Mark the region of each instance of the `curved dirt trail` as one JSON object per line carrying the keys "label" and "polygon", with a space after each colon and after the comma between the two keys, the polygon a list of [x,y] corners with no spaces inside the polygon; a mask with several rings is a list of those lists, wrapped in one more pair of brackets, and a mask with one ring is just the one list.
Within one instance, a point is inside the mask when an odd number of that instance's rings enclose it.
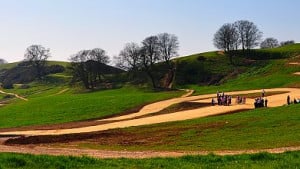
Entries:
{"label": "curved dirt trail", "polygon": [[0,145],[0,152],[6,152],[17,153],[28,154],[43,155],[45,154],[50,155],[54,155],[59,156],[57,155],[74,156],[87,156],[97,158],[135,158],[139,159],[143,158],[166,157],[179,157],[189,155],[207,155],[211,153],[218,155],[230,155],[249,154],[253,154],[262,152],[275,153],[282,153],[288,151],[299,151],[300,147],[284,147],[271,149],[251,150],[233,150],[211,151],[154,151],[117,151],[103,150],[81,149],[59,148],[55,148],[36,146],[8,146]]}
{"label": "curved dirt trail", "polygon": [[3,94],[14,96],[17,98],[21,99],[22,100],[27,101],[29,100],[25,98],[14,93],[8,93],[1,90],[0,89],[0,93]]}
{"label": "curved dirt trail", "polygon": [[[123,120],[125,121],[115,122],[99,125],[67,129],[49,130],[42,130],[20,131],[2,132],[0,135],[23,135],[27,136],[50,135],[60,135],[67,134],[84,133],[91,132],[100,131],[117,128],[121,128],[159,123],[175,121],[185,120],[215,115],[223,114],[235,111],[246,109],[250,109],[254,108],[252,99],[247,99],[247,104],[242,105],[222,106],[212,106],[206,107],[190,110],[181,111],[173,113],[167,114],[157,115],[149,117],[127,120],[126,119],[137,117],[148,114],[157,112],[173,104],[188,101],[201,102],[210,103],[211,99],[217,95],[213,94],[206,94],[208,95],[193,96],[180,98],[176,98],[158,102],[156,103],[150,104],[142,108],[139,112],[128,115],[113,118],[103,119],[106,120]],[[300,97],[300,89],[294,88],[276,88],[274,89],[265,89],[266,93],[271,92],[289,92],[287,93],[268,96],[268,107],[273,107],[285,105],[287,96],[289,94],[291,99]],[[248,90],[250,91],[245,91],[227,92],[226,94],[234,95],[238,94],[242,94],[257,93],[262,91],[260,90]]]}

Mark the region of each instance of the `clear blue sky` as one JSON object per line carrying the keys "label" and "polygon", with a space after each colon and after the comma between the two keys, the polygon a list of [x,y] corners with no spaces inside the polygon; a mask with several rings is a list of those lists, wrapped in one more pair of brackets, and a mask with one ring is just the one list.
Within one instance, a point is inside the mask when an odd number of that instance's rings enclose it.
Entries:
{"label": "clear blue sky", "polygon": [[0,0],[0,58],[3,58],[10,62],[22,60],[26,48],[32,44],[40,44],[51,49],[52,56],[50,60],[67,60],[71,55],[82,49],[89,49],[98,47],[107,51],[110,56],[118,55],[126,42],[141,42],[145,37],[159,33],[167,32],[178,35],[180,43],[179,55],[185,55],[207,51],[215,49],[212,43],[213,36],[216,31],[222,24],[238,20],[245,19],[254,22],[264,34],[264,37],[276,37],[279,41],[288,40],[300,41],[299,22],[300,14],[299,9],[300,5],[300,1],[296,0],[178,0]]}

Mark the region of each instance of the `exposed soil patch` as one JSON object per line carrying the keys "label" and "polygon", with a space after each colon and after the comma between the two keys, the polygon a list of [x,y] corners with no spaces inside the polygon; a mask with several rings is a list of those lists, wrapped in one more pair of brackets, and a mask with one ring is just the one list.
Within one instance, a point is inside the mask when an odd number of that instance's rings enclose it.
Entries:
{"label": "exposed soil patch", "polygon": [[[11,137],[2,142],[6,145],[30,145],[43,144],[62,143],[66,143],[71,144],[77,142],[74,144],[87,143],[110,146],[112,145],[116,146],[117,145],[125,146],[144,145],[144,146],[156,144],[167,144],[166,140],[169,140],[170,137],[179,135],[183,132],[188,130],[193,129],[200,131],[208,129],[212,129],[216,130],[221,128],[228,123],[224,121],[219,122],[215,122],[199,124],[192,125],[188,127],[182,126],[178,127],[174,127],[166,126],[158,128],[149,128],[149,132],[134,132],[126,130],[118,129],[109,130],[89,133],[69,134],[65,135],[33,136],[23,137],[25,136],[15,137]],[[231,113],[236,113],[235,111]]]}
{"label": "exposed soil patch", "polygon": [[290,65],[300,65],[300,62],[289,62],[291,63],[287,63]]}
{"label": "exposed soil patch", "polygon": [[211,104],[209,103],[205,103],[189,102],[180,102],[182,103],[175,104],[170,106],[166,108],[161,111],[154,113],[142,116],[139,117],[139,118],[152,116],[157,115],[166,114],[182,111],[187,110],[191,110],[199,108],[208,107],[206,106],[211,106]]}
{"label": "exposed soil patch", "polygon": [[295,75],[300,75],[300,72],[294,72],[296,73],[292,73]]}

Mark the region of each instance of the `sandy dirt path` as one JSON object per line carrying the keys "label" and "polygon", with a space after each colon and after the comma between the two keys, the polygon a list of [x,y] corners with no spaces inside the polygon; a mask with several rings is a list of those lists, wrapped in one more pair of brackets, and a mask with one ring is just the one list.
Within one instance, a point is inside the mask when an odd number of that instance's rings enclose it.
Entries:
{"label": "sandy dirt path", "polygon": [[29,100],[25,98],[14,93],[8,93],[1,90],[0,89],[0,93],[3,94],[14,96],[17,98],[21,99],[22,100],[27,101]]}
{"label": "sandy dirt path", "polygon": [[270,149],[252,150],[234,150],[212,151],[185,151],[187,152],[181,151],[121,151],[99,150],[86,149],[54,148],[38,146],[10,146],[0,145],[0,152],[20,153],[24,154],[47,155],[53,155],[58,156],[62,155],[67,156],[87,156],[97,158],[135,158],[139,159],[143,158],[166,157],[179,157],[187,155],[207,155],[211,153],[218,155],[231,155],[248,154],[252,154],[261,152],[278,153],[282,153],[288,151],[299,151],[300,147],[286,147]]}
{"label": "sandy dirt path", "polygon": [[296,73],[292,73],[295,75],[300,75],[300,72],[294,72]]}
{"label": "sandy dirt path", "polygon": [[290,62],[289,65],[300,65],[300,63],[298,62]]}
{"label": "sandy dirt path", "polygon": [[[89,132],[102,131],[110,129],[144,125],[160,123],[175,121],[185,120],[203,117],[222,114],[245,109],[253,109],[253,100],[248,99],[246,104],[242,105],[222,106],[212,106],[195,109],[191,110],[181,111],[173,113],[167,114],[157,115],[149,117],[127,120],[126,119],[137,117],[151,113],[157,112],[173,104],[187,101],[210,102],[211,98],[217,96],[214,94],[209,94],[207,95],[194,96],[171,99],[150,104],[142,108],[139,112],[114,118],[109,118],[104,120],[123,120],[125,121],[115,122],[99,125],[67,129],[49,130],[41,130],[19,131],[4,132],[0,133],[0,135],[23,135],[27,136],[50,135],[58,135],[80,133],[85,133]],[[271,92],[287,92],[289,93],[268,96],[268,107],[272,107],[281,106],[286,104],[287,95],[290,95],[291,99],[300,97],[300,89],[294,88],[276,88],[274,89],[265,89],[266,93]],[[245,91],[227,92],[226,94],[234,95],[239,94],[244,94],[261,92],[261,90],[248,90],[250,91]]]}

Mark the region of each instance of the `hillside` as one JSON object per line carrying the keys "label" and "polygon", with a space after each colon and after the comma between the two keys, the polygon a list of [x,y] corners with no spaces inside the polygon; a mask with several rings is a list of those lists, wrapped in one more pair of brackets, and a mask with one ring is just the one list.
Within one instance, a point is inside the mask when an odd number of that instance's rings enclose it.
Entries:
{"label": "hillside", "polygon": [[[231,65],[227,57],[221,52],[214,52],[200,53],[176,59],[179,66],[184,65],[177,69],[177,85],[181,87],[196,89],[197,93],[211,93],[217,91],[225,91],[240,90],[279,87],[299,87],[300,78],[292,73],[300,71],[300,67],[296,65],[289,65],[290,62],[300,62],[300,44],[294,44],[272,49],[254,50],[253,56],[244,57],[238,56],[234,57],[235,64]],[[181,84],[180,79],[185,79],[188,83]],[[188,74],[182,72],[184,71],[189,72]]]}

